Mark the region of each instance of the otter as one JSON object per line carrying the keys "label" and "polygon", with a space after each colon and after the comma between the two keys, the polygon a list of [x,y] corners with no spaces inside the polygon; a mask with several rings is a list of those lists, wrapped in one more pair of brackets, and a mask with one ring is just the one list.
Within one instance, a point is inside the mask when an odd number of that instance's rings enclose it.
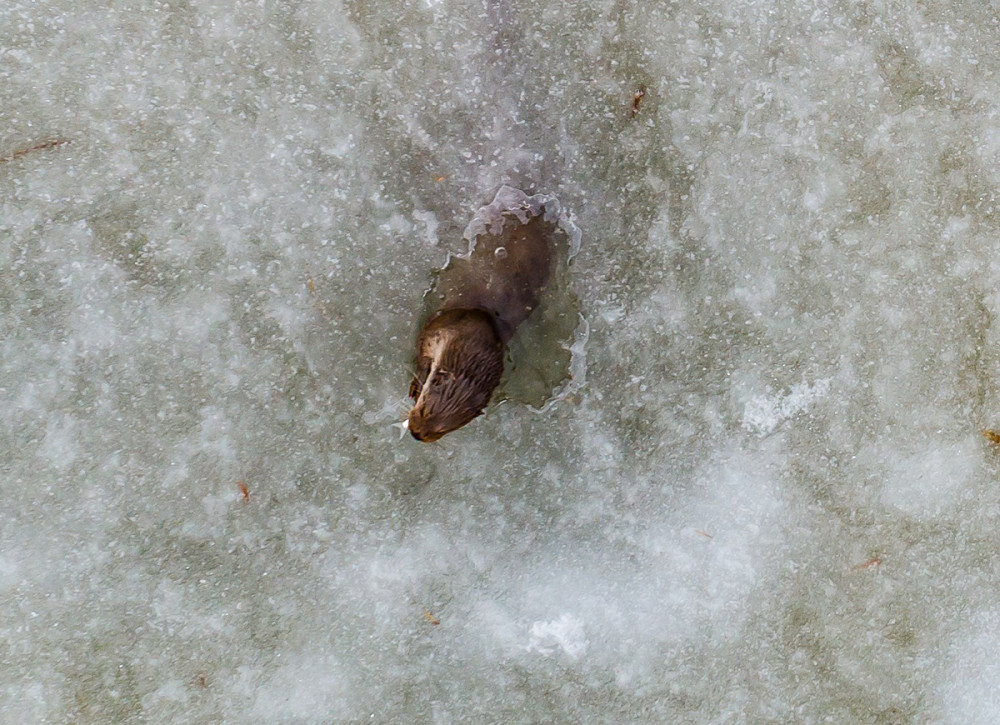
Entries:
{"label": "otter", "polygon": [[441,274],[436,289],[441,304],[419,331],[416,347],[416,373],[410,387],[410,396],[415,402],[408,416],[407,426],[412,436],[420,441],[431,442],[463,426],[482,414],[502,377],[506,344],[538,305],[540,297],[549,280],[554,262],[552,239],[555,225],[546,221],[541,211],[523,207],[504,211],[498,224],[494,222],[487,233],[478,236],[468,257],[455,258]]}

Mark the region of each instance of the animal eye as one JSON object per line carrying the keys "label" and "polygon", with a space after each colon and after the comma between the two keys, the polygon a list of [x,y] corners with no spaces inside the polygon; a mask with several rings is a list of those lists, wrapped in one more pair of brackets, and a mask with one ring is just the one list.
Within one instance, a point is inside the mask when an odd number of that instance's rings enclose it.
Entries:
{"label": "animal eye", "polygon": [[438,370],[430,380],[430,384],[435,387],[440,387],[455,379],[455,375],[451,371],[445,370]]}

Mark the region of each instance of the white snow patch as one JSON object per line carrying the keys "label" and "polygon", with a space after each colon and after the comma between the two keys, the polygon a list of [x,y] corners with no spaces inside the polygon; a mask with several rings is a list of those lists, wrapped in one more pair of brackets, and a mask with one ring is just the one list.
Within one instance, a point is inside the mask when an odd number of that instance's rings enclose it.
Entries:
{"label": "white snow patch", "polygon": [[287,718],[312,720],[316,714],[323,713],[322,720],[331,721],[353,718],[348,695],[351,690],[347,673],[333,656],[321,654],[298,654],[290,657],[288,662],[269,668],[270,675],[254,689],[253,715],[262,722],[274,722]]}
{"label": "white snow patch", "polygon": [[18,582],[20,571],[18,563],[8,556],[0,555],[0,593],[14,588]]}
{"label": "white snow patch", "polygon": [[960,497],[961,492],[973,482],[980,460],[978,441],[971,437],[961,441],[889,459],[889,467],[881,497],[882,503],[916,517],[931,517],[942,514],[953,507]]}
{"label": "white snow patch", "polygon": [[54,468],[59,471],[64,471],[70,467],[78,456],[77,435],[77,425],[74,419],[68,415],[57,415],[48,421],[44,440],[38,450],[39,456],[43,458]]}
{"label": "white snow patch", "polygon": [[941,678],[936,681],[935,688],[937,716],[928,719],[941,722],[986,724],[1000,722],[1000,663],[996,655],[1000,648],[1000,614],[996,610],[976,613],[964,618],[969,624],[953,641],[947,655],[931,654],[932,659],[942,660]]}
{"label": "white snow patch", "polygon": [[755,396],[745,404],[742,424],[745,429],[762,437],[772,433],[782,423],[826,397],[830,389],[832,378],[825,378],[812,383],[805,382],[792,386],[788,393],[769,396]]}
{"label": "white snow patch", "polygon": [[549,656],[561,651],[571,658],[575,659],[584,654],[589,644],[585,634],[584,624],[581,620],[569,613],[564,613],[555,620],[547,621],[536,621],[531,625],[529,642],[526,649]]}
{"label": "white snow patch", "polygon": [[438,241],[438,236],[437,232],[439,224],[435,214],[431,211],[425,210],[414,210],[412,215],[416,220],[424,225],[424,239],[430,245],[435,245]]}

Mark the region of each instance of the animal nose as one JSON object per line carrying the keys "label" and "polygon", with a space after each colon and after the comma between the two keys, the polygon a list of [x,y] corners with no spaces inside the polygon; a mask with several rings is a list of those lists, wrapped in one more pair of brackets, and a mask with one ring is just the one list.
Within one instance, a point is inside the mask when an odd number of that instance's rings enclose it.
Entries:
{"label": "animal nose", "polygon": [[445,433],[432,429],[428,429],[422,430],[411,426],[410,431],[411,435],[417,440],[423,442],[435,442],[441,438]]}

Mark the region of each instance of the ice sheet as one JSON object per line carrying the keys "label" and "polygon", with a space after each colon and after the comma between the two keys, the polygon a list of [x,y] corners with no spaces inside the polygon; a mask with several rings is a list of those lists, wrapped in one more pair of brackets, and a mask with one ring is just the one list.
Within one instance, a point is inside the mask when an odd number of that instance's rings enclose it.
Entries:
{"label": "ice sheet", "polygon": [[[996,683],[1000,449],[984,431],[1000,430],[1000,264],[998,260],[1000,37],[993,3],[568,2],[324,2],[7,0],[0,10],[0,722],[1000,722]],[[512,399],[432,447],[398,436],[421,297],[447,256],[464,252],[476,210],[504,185],[580,230],[571,281],[580,307],[570,317],[574,386],[542,410]]]}

